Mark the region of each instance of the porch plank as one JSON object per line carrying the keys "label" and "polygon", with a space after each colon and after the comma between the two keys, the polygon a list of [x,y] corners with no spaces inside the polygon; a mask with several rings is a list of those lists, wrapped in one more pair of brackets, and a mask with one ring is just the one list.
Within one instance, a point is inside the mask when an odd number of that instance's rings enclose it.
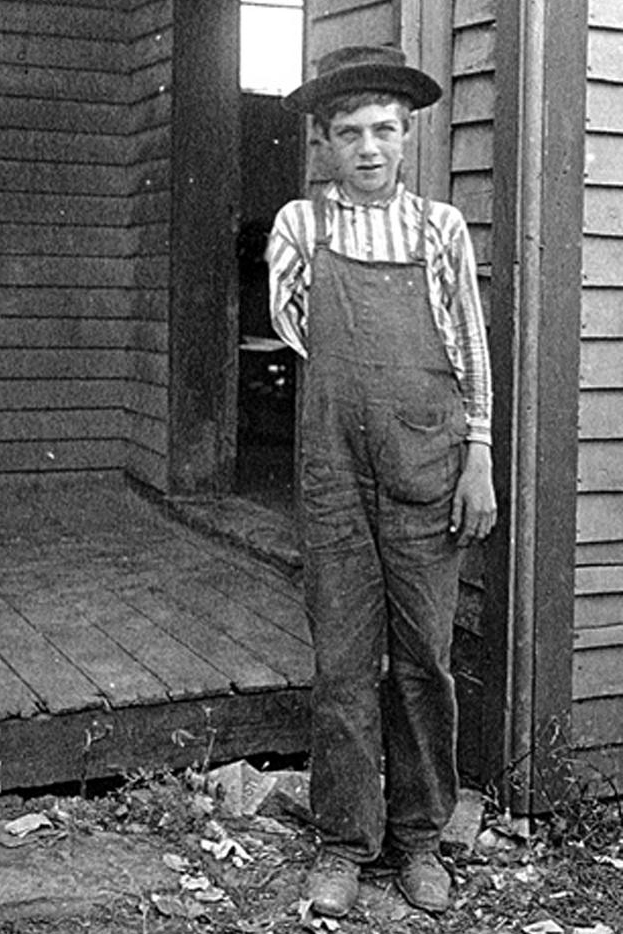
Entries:
{"label": "porch plank", "polygon": [[153,587],[132,583],[121,588],[119,593],[127,603],[139,612],[143,613],[166,632],[175,636],[188,648],[226,677],[231,687],[238,691],[279,689],[287,687],[287,679],[258,658],[244,645],[236,641],[226,632],[208,625],[204,608],[199,612],[191,612],[163,588],[159,590]]}
{"label": "porch plank", "polygon": [[[239,554],[231,554],[210,546],[198,550],[190,540],[175,545],[179,550],[178,559],[182,561],[188,572],[200,573],[204,581],[224,596],[230,598],[233,602],[253,611],[258,615],[308,646],[311,642],[303,604],[302,591],[281,575],[264,566],[260,566]],[[232,565],[237,572],[232,575]]]}
{"label": "porch plank", "polygon": [[[20,677],[42,699],[42,705],[51,713],[59,713],[74,709],[87,709],[102,706],[102,697],[96,685],[71,663],[68,658],[64,655],[5,601],[0,596],[0,642],[3,658]],[[11,716],[10,707],[0,711],[0,717]]]}
{"label": "porch plank", "polygon": [[310,647],[311,641],[303,604],[302,594],[293,590],[293,596],[277,595],[266,580],[253,577],[242,572],[238,574],[234,582],[231,576],[224,573],[224,567],[215,563],[211,567],[209,575],[205,577],[206,581],[223,595],[248,610],[254,609],[258,616],[300,642],[303,646]]}
{"label": "porch plank", "polygon": [[137,611],[118,595],[110,591],[103,591],[88,596],[78,607],[89,618],[90,622],[129,654],[146,670],[164,684],[168,697],[172,699],[202,695],[208,693],[226,693],[232,688],[229,679],[205,660],[200,658],[177,638],[161,629],[145,615]]}
{"label": "porch plank", "polygon": [[81,600],[77,603],[72,595],[58,596],[41,589],[32,597],[15,598],[15,607],[40,634],[90,680],[96,685],[99,692],[113,706],[126,706],[135,703],[166,699],[165,683],[153,675],[126,651],[91,623],[89,605],[92,600],[97,600],[97,594],[89,590],[83,591]]}
{"label": "porch plank", "polygon": [[22,679],[18,677],[12,669],[0,658],[0,716],[27,718],[36,714],[40,708],[40,702],[36,695]]}
{"label": "porch plank", "polygon": [[256,656],[285,677],[292,686],[309,685],[312,675],[312,649],[285,631],[281,630],[242,605],[236,604],[205,582],[201,575],[182,575],[166,583],[175,598],[192,611],[202,612],[212,628],[217,627],[251,649]]}

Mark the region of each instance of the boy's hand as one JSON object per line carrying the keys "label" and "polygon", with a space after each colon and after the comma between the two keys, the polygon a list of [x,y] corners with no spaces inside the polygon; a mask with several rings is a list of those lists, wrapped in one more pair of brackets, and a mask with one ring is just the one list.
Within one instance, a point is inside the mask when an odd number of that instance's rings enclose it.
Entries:
{"label": "boy's hand", "polygon": [[495,524],[497,516],[495,493],[493,488],[491,452],[488,445],[478,442],[468,442],[465,466],[457,484],[453,500],[450,524],[450,533],[458,535],[457,546],[467,547],[473,539],[482,540],[487,537]]}

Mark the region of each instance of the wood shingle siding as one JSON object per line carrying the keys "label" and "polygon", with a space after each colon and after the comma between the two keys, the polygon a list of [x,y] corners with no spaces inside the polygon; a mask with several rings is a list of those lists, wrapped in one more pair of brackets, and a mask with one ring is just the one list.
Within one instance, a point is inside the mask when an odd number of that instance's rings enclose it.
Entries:
{"label": "wood shingle siding", "polygon": [[0,41],[0,100],[4,125],[0,138],[0,391],[0,471],[128,469],[159,488],[166,487],[168,350],[167,339],[170,194],[171,38],[172,2],[131,3],[126,0],[88,0],[71,2],[4,0]]}
{"label": "wood shingle siding", "polygon": [[623,759],[623,557],[623,321],[620,310],[623,299],[623,15],[623,8],[614,0],[592,0],[589,4],[584,240],[579,429],[577,562],[575,611],[573,736],[575,744],[594,761],[597,754],[620,770]]}

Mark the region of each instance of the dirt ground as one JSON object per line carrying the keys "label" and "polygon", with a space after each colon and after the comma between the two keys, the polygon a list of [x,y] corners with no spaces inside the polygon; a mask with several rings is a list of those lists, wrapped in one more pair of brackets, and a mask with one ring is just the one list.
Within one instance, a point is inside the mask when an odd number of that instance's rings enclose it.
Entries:
{"label": "dirt ground", "polygon": [[[314,857],[316,841],[305,803],[306,773],[294,771],[286,775],[240,765],[237,781],[219,781],[218,773],[189,769],[184,774],[140,773],[128,777],[120,787],[89,797],[48,795],[24,800],[15,795],[0,796],[0,933],[5,934],[142,934],[293,934],[305,931],[338,931],[347,934],[561,934],[623,934],[623,826],[619,804],[581,803],[534,828],[527,838],[488,805],[471,841],[450,844],[456,864],[453,908],[440,920],[408,907],[396,891],[391,873],[366,874],[357,906],[347,920],[334,921],[313,916],[301,895],[305,874]],[[11,823],[26,816],[32,825]]]}

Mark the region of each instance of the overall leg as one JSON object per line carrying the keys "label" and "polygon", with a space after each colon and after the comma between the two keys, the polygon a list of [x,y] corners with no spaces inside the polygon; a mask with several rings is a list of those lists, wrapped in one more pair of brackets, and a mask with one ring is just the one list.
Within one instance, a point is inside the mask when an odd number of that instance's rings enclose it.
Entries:
{"label": "overall leg", "polygon": [[[388,813],[387,839],[398,849],[408,853],[437,851],[441,832],[455,808],[458,782],[456,764],[457,714],[454,682],[449,668],[454,619],[458,597],[459,549],[449,531],[452,502],[462,466],[462,446],[454,425],[454,415],[462,415],[462,404],[439,376],[418,393],[418,385],[412,387],[413,402],[404,403],[409,387],[400,387],[399,402],[385,413],[379,406],[379,420],[386,426],[378,456],[379,496],[379,548],[384,568],[389,616],[388,625],[389,674],[388,679],[388,714],[386,726],[386,794]],[[434,405],[432,392],[437,384],[440,412]]]}
{"label": "overall leg", "polygon": [[456,804],[458,788],[456,761],[457,711],[453,678],[450,672],[452,629],[458,594],[458,550],[447,533],[448,503],[426,504],[391,503],[386,510],[385,537],[383,542],[390,609],[389,642],[388,714],[386,728],[386,792],[388,803],[387,844],[402,853],[401,866],[395,882],[409,903],[432,913],[443,913],[450,905],[450,877],[438,854],[441,833]]}
{"label": "overall leg", "polygon": [[456,764],[457,710],[450,660],[453,621],[457,604],[459,552],[447,533],[448,503],[408,504],[387,500],[384,507],[382,545],[390,610],[389,635],[388,721],[386,726],[387,764],[388,840],[398,849],[410,853],[437,850],[442,831],[456,804],[458,784]]}
{"label": "overall leg", "polygon": [[405,897],[414,906],[438,914],[450,907],[450,877],[438,854],[440,835],[456,804],[458,788],[456,761],[457,711],[453,678],[450,672],[452,629],[458,594],[459,551],[447,533],[449,502],[443,500],[431,503],[407,504],[391,501],[385,504],[382,547],[386,565],[388,600],[390,605],[389,642],[388,714],[386,728],[386,792],[388,804],[387,844],[402,853],[401,867],[395,882]]}
{"label": "overall leg", "polygon": [[316,670],[312,698],[312,735],[311,790],[312,807],[326,850],[358,863],[373,859],[380,850],[384,829],[384,801],[380,784],[381,734],[379,693],[380,670],[386,615],[383,581],[373,531],[374,496],[371,482],[354,471],[351,459],[333,452],[331,458],[308,457],[303,469],[303,509],[305,540],[305,576],[306,600],[316,659]]}

